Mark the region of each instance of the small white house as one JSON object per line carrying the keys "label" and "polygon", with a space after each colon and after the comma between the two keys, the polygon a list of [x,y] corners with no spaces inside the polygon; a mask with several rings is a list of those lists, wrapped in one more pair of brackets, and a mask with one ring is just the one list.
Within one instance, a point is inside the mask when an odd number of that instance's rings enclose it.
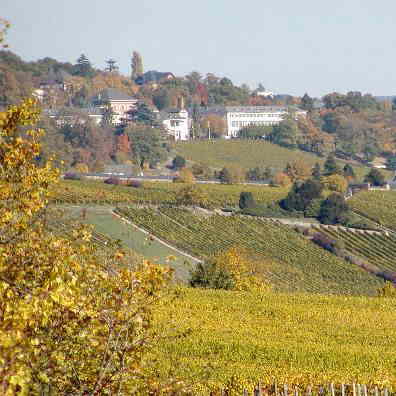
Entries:
{"label": "small white house", "polygon": [[187,110],[183,109],[172,109],[167,112],[163,118],[162,122],[165,128],[170,135],[174,137],[175,140],[189,140],[190,135],[190,131],[191,121]]}

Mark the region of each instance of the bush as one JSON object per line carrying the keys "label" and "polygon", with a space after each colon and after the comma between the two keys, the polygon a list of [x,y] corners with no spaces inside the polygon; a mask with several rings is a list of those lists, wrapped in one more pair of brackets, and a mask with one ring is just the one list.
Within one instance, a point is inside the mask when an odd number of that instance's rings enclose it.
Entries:
{"label": "bush", "polygon": [[129,182],[128,180],[127,186],[135,188],[141,188],[143,185],[141,181],[139,180],[130,180]]}
{"label": "bush", "polygon": [[365,182],[367,182],[373,185],[374,186],[381,186],[385,185],[385,176],[378,169],[372,168],[369,173],[365,176],[364,181]]}
{"label": "bush", "polygon": [[66,173],[63,178],[65,180],[81,180],[81,175],[76,173]]}
{"label": "bush", "polygon": [[385,285],[381,288],[379,289],[377,293],[378,297],[389,297],[396,298],[396,289],[395,285],[391,282],[387,281],[389,282],[385,282]]}
{"label": "bush", "polygon": [[201,263],[199,263],[194,271],[191,272],[190,286],[197,287],[217,289],[221,289],[230,290],[234,288],[234,281],[232,276],[230,272],[225,269],[220,267],[214,260]]}
{"label": "bush", "polygon": [[180,170],[179,174],[175,179],[174,177],[173,182],[178,183],[184,183],[191,184],[195,182],[195,178],[193,174],[190,169],[184,168]]}
{"label": "bush", "polygon": [[240,167],[238,166],[231,166],[223,168],[220,172],[219,177],[219,178],[222,183],[231,184],[236,184],[243,183],[246,179],[246,174],[244,170]]}
{"label": "bush", "polygon": [[122,183],[122,181],[117,177],[111,176],[113,177],[110,177],[104,180],[105,185],[106,184],[115,185],[121,185]]}
{"label": "bush", "polygon": [[185,167],[186,163],[186,162],[185,158],[179,155],[178,155],[173,159],[172,164],[172,168],[176,170],[178,170]]}
{"label": "bush", "polygon": [[290,185],[291,185],[291,181],[289,177],[289,176],[282,172],[279,172],[273,177],[271,181],[271,185],[276,186],[286,187]]}
{"label": "bush", "polygon": [[336,174],[327,176],[321,178],[321,182],[323,185],[325,189],[341,193],[345,193],[348,187],[348,183],[347,179],[343,176]]}
{"label": "bush", "polygon": [[253,195],[251,192],[241,192],[240,194],[239,205],[240,209],[251,208],[255,207],[256,205]]}

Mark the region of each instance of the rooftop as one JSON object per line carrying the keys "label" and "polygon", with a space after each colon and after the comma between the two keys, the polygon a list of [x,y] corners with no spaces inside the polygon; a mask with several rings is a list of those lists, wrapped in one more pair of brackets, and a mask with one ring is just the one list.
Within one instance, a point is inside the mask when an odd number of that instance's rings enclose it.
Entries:
{"label": "rooftop", "polygon": [[98,93],[95,98],[99,101],[136,101],[136,99],[126,94],[125,93],[113,88],[106,88]]}

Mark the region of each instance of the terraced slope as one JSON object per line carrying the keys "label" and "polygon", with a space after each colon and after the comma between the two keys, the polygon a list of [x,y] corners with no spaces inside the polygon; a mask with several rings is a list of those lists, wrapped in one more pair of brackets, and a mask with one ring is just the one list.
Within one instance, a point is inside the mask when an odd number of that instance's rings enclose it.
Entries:
{"label": "terraced slope", "polygon": [[348,202],[352,209],[356,210],[359,213],[379,223],[396,231],[396,191],[362,191],[352,197]]}
{"label": "terraced slope", "polygon": [[[278,171],[282,171],[288,162],[292,162],[296,160],[302,160],[312,166],[317,162],[323,164],[325,160],[315,155],[299,150],[293,150],[282,147],[263,140],[231,140],[208,140],[185,142],[181,142],[176,145],[176,152],[189,160],[217,168],[236,164],[246,169],[257,167],[270,167],[274,168]],[[368,173],[368,169],[361,166],[353,165],[358,179],[363,179],[363,176]],[[340,165],[344,167],[344,162],[340,160]]]}
{"label": "terraced slope", "polygon": [[278,290],[336,294],[374,294],[383,282],[367,273],[356,266],[347,263],[315,245],[302,237],[286,226],[258,219],[244,217],[213,215],[208,217],[196,216],[187,210],[169,208],[157,210],[151,209],[122,208],[117,211],[136,224],[173,245],[198,257],[206,258],[220,250],[236,246],[246,249],[260,261],[260,270],[264,275]]}
{"label": "terraced slope", "polygon": [[346,250],[355,255],[362,257],[382,270],[396,271],[396,262],[395,258],[396,254],[396,237],[392,235],[389,236],[376,234],[371,234],[364,232],[354,232],[321,227],[319,232],[326,234],[331,238],[343,242],[345,245]]}

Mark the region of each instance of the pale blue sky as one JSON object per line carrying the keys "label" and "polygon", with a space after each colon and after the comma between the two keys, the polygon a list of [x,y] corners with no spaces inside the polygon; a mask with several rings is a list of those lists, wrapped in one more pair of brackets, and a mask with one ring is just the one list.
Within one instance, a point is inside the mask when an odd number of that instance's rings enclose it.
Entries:
{"label": "pale blue sky", "polygon": [[260,82],[276,92],[301,95],[305,92],[317,96],[334,91],[344,92],[355,90],[381,95],[396,95],[396,0],[197,0],[111,0],[0,0],[0,15],[10,20],[12,24],[8,39],[11,49],[28,61],[48,56],[61,60],[74,62],[84,52],[95,66],[103,67],[105,58],[113,57],[118,60],[121,72],[130,74],[130,57],[133,50],[138,50],[143,56],[145,70],[171,71],[180,76],[195,70],[205,74],[209,71],[221,76],[229,76],[236,84],[247,83],[254,88]]}

